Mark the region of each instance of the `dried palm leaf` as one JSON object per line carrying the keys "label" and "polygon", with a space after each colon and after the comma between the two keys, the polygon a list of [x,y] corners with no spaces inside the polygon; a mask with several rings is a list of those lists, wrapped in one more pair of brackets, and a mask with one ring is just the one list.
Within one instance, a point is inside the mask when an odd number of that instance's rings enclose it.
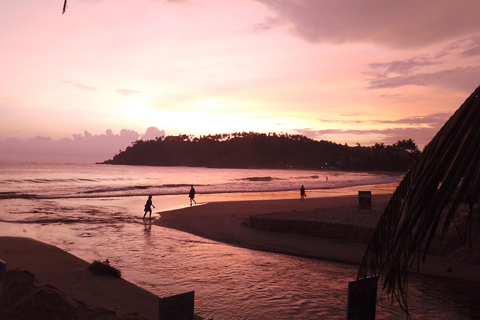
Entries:
{"label": "dried palm leaf", "polygon": [[[469,201],[469,217],[467,221],[470,222],[474,204],[478,198],[480,191],[480,87],[478,87],[446,123],[432,140],[406,174],[394,193],[377,225],[366,251],[358,273],[358,280],[373,276],[379,276],[383,289],[399,302],[401,308],[408,314],[407,296],[408,272],[414,265],[418,268],[424,260],[438,229],[442,238],[454,220],[455,214],[460,204]],[[461,240],[471,244],[470,233],[466,231]]]}

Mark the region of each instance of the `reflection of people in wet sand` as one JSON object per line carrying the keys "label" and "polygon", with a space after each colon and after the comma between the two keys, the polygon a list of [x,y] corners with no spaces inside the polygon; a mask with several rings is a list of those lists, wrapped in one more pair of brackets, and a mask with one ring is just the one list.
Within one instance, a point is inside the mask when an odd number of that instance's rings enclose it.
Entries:
{"label": "reflection of people in wet sand", "polygon": [[149,222],[145,222],[144,225],[144,231],[146,232],[150,232],[151,230],[152,223],[150,220]]}
{"label": "reflection of people in wet sand", "polygon": [[149,215],[149,218],[151,218],[152,210],[152,205],[154,209],[155,207],[152,202],[152,197],[153,196],[149,195],[148,199],[145,205],[144,211],[145,211],[143,218],[144,219],[148,211]]}
{"label": "reflection of people in wet sand", "polygon": [[196,202],[194,198],[195,198],[195,190],[192,184],[190,191],[189,190],[190,206],[192,206],[192,202],[194,202],[196,205]]}
{"label": "reflection of people in wet sand", "polygon": [[305,200],[304,199],[306,196],[305,189],[303,185],[302,185],[300,189],[301,200]]}

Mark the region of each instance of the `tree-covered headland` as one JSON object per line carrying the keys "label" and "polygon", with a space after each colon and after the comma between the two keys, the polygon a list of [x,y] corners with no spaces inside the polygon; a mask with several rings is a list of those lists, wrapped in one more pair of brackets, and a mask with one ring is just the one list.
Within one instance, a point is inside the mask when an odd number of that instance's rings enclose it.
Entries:
{"label": "tree-covered headland", "polygon": [[318,141],[299,135],[292,135],[286,134],[244,132],[240,133],[208,135],[197,137],[186,135],[159,137],[153,140],[138,140],[109,160],[102,162],[106,164],[169,166],[215,167],[220,168],[264,168],[325,169],[371,171],[406,171],[418,156],[420,152],[413,139],[401,140],[392,145],[376,144],[371,147],[365,147],[358,144],[352,147],[322,140]]}

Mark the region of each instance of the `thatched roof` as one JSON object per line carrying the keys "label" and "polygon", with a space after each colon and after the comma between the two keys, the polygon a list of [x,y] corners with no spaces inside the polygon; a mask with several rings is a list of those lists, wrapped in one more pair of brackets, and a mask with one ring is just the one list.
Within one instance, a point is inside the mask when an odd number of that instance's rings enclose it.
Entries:
{"label": "thatched roof", "polygon": [[[416,262],[418,267],[423,261],[436,234],[443,236],[448,229],[455,224],[455,214],[461,203],[469,202],[469,218],[478,199],[480,188],[480,86],[468,98],[439,131],[407,173],[397,188],[380,219],[367,249],[358,274],[358,280],[373,276],[380,276],[380,281],[389,295],[396,298],[408,315],[406,288],[408,271]],[[471,244],[467,228],[467,232],[459,235],[465,241]]]}

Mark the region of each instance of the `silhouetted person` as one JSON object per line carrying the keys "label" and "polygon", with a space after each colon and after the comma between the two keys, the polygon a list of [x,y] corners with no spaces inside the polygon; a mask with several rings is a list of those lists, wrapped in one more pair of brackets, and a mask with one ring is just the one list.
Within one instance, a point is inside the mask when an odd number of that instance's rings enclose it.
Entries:
{"label": "silhouetted person", "polygon": [[196,202],[194,198],[195,198],[195,190],[192,184],[190,191],[189,192],[190,204],[192,207],[192,203],[193,201],[196,205]]}
{"label": "silhouetted person", "polygon": [[300,189],[301,200],[305,200],[304,199],[306,196],[305,189],[303,185],[302,185]]}
{"label": "silhouetted person", "polygon": [[152,205],[154,209],[155,207],[152,202],[152,197],[153,196],[149,195],[148,200],[146,202],[144,210],[145,212],[143,218],[144,219],[148,211],[149,215],[149,218],[151,218],[152,210]]}

